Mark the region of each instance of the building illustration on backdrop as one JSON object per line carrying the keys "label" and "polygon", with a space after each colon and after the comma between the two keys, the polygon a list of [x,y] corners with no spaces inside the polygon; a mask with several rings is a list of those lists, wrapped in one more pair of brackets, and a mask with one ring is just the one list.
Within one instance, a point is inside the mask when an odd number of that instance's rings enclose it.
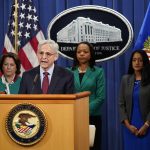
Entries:
{"label": "building illustration on backdrop", "polygon": [[64,43],[78,43],[83,41],[87,41],[91,43],[111,42],[118,42],[122,41],[121,31],[120,29],[115,27],[116,26],[111,26],[107,24],[101,23],[103,22],[99,22],[89,19],[91,18],[77,17],[77,19],[73,21],[63,28],[57,33],[57,42]]}

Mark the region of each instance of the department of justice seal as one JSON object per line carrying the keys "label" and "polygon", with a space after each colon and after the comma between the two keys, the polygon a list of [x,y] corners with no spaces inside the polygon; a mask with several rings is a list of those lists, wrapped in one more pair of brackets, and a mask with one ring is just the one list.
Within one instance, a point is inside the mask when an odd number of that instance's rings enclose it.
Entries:
{"label": "department of justice seal", "polygon": [[32,145],[38,142],[42,139],[46,132],[47,126],[47,122],[44,114],[41,109],[36,106],[32,104],[20,104],[15,106],[10,110],[10,111],[6,119],[6,129],[8,134],[11,138],[12,140],[21,145],[25,145],[27,146]]}
{"label": "department of justice seal", "polygon": [[133,38],[133,30],[131,25],[127,18],[117,11],[113,9],[106,7],[95,5],[81,5],[83,6],[78,6],[67,9],[61,12],[56,16],[52,19],[48,26],[48,31],[47,29],[49,39],[53,39],[55,41],[59,44],[59,53],[63,56],[68,59],[73,60],[74,56],[74,52],[76,48],[78,43],[86,41],[92,44],[94,48],[95,58],[96,62],[100,62],[115,58],[116,57],[120,55],[128,49],[132,42]]}

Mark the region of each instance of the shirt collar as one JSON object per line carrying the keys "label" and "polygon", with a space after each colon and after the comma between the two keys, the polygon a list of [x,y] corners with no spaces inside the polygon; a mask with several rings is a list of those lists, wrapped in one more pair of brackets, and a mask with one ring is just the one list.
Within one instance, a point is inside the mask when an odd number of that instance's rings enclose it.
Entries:
{"label": "shirt collar", "polygon": [[2,78],[2,83],[7,84],[5,83],[12,84],[17,80],[17,76],[15,74],[11,83],[8,83],[7,80],[3,74],[1,78]]}
{"label": "shirt collar", "polygon": [[[49,71],[45,71],[47,72],[51,75],[52,75],[54,68],[54,64],[47,70]],[[42,77],[44,72],[45,72],[42,67],[40,65],[40,74]]]}

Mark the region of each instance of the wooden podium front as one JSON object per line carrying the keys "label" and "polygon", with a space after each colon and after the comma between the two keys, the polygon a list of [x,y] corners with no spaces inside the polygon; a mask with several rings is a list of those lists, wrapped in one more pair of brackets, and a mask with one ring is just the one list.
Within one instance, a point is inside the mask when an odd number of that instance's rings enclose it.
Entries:
{"label": "wooden podium front", "polygon": [[[76,94],[62,94],[54,95],[56,94],[46,95],[4,95],[0,94],[0,150],[6,149],[4,150],[89,150],[89,106],[88,102],[89,98],[89,92],[84,92]],[[15,106],[19,104],[23,104],[24,103],[28,103],[33,104],[38,107],[44,112],[47,122],[47,129],[46,133],[42,139],[37,143],[33,145],[27,146],[20,145],[13,141],[7,133],[6,128],[6,119],[11,109]]]}

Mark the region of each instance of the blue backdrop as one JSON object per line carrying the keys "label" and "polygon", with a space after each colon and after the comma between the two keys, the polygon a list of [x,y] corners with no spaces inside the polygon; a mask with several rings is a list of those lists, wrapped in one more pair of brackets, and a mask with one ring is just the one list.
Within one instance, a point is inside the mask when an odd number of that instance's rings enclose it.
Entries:
{"label": "blue backdrop", "polygon": [[[102,119],[103,122],[102,143],[103,150],[122,150],[122,146],[121,127],[119,120],[118,109],[118,98],[120,82],[122,75],[126,73],[128,66],[129,59],[136,39],[138,35],[144,17],[148,4],[148,0],[33,0],[37,9],[40,21],[40,24],[45,35],[47,38],[47,28],[49,23],[53,18],[55,16],[62,11],[71,7],[82,5],[98,5],[108,7],[113,9],[119,12],[125,16],[129,20],[133,27],[134,33],[134,38],[133,43],[130,47],[125,53],[118,57],[112,60],[105,62],[99,63],[96,65],[102,65],[105,71],[106,83],[106,97],[105,102],[103,106]],[[0,0],[0,54],[1,54],[3,46],[5,32],[7,31],[8,15],[9,17],[12,1],[13,0]],[[62,57],[58,60],[58,64],[59,64],[65,67],[69,65],[71,62]]]}

